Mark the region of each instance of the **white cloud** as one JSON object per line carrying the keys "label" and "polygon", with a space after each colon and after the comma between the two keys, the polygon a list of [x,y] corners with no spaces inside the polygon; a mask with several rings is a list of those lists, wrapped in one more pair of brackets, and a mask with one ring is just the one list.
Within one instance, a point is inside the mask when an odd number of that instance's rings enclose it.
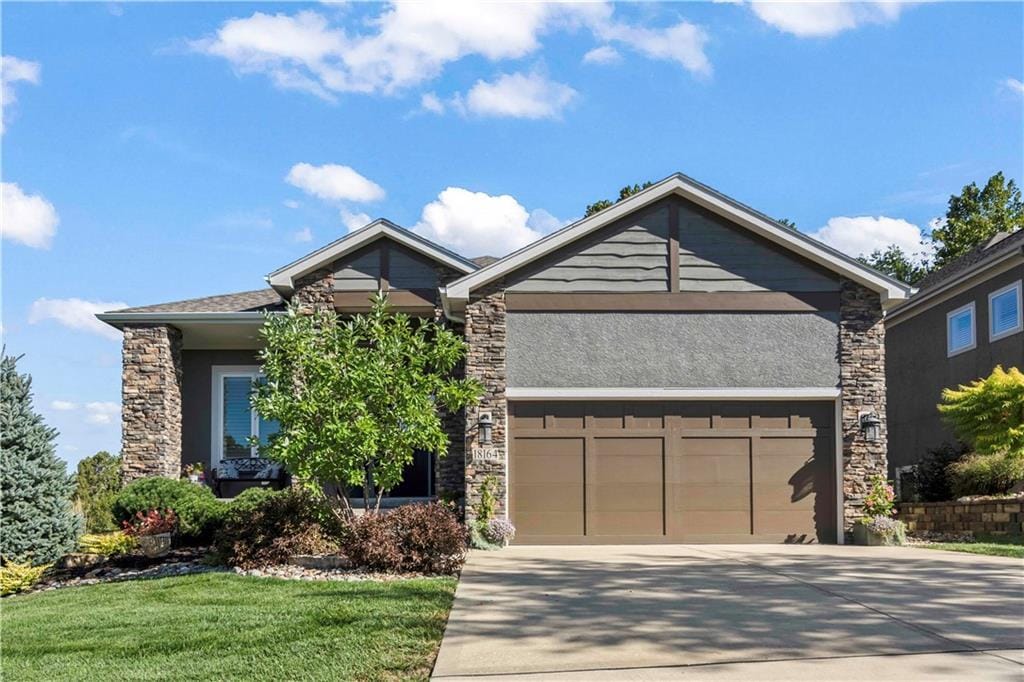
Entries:
{"label": "white cloud", "polygon": [[423,110],[438,114],[445,112],[445,105],[442,101],[436,94],[431,92],[432,93],[424,93],[421,97],[421,107]]}
{"label": "white cloud", "polygon": [[536,210],[531,214],[511,195],[494,196],[457,187],[448,187],[423,209],[420,221],[411,229],[415,232],[464,254],[500,256],[533,242],[551,230],[561,225],[559,221],[546,211]]}
{"label": "white cloud", "polygon": [[904,220],[882,216],[876,217],[867,216],[847,217],[840,216],[829,219],[826,225],[809,235],[853,257],[868,255],[876,250],[883,250],[894,244],[898,246],[909,256],[927,252],[928,247],[922,245],[923,234],[919,227]]}
{"label": "white cloud", "polygon": [[301,204],[295,200],[289,199],[282,202],[285,207],[292,209],[296,209],[300,208]]}
{"label": "white cloud", "polygon": [[1002,83],[1003,87],[1016,94],[1024,96],[1024,82],[1021,81],[1014,78],[1007,78]]}
{"label": "white cloud", "polygon": [[59,222],[59,217],[53,205],[40,195],[28,195],[15,183],[2,182],[0,186],[0,201],[3,205],[0,209],[0,228],[4,238],[35,248],[49,248]]}
{"label": "white cloud", "polygon": [[592,49],[585,53],[582,59],[583,63],[592,64],[607,64],[617,62],[621,60],[621,56],[616,49],[608,45],[603,45]]}
{"label": "white cloud", "polygon": [[551,81],[542,74],[536,72],[529,74],[518,73],[502,75],[492,82],[478,80],[465,97],[465,107],[469,112],[482,116],[507,117],[532,119],[559,118],[562,112],[577,96],[576,91],[567,85]]}
{"label": "white cloud", "polygon": [[343,207],[340,211],[340,216],[343,223],[350,232],[365,226],[373,220],[367,213],[350,211]]}
{"label": "white cloud", "polygon": [[74,402],[62,400],[55,400],[51,402],[51,408],[60,411],[69,411],[77,409],[78,405]]}
{"label": "white cloud", "polygon": [[32,303],[29,313],[29,323],[34,324],[47,320],[53,320],[66,327],[97,334],[113,340],[120,340],[121,332],[98,320],[95,316],[98,313],[125,308],[128,304],[121,302],[90,301],[76,298],[58,299],[40,298]]}
{"label": "white cloud", "polygon": [[479,56],[492,62],[522,58],[540,50],[542,37],[559,30],[570,31],[584,27],[602,42],[613,41],[623,43],[650,57],[677,61],[696,74],[711,71],[702,50],[707,38],[702,29],[686,22],[662,29],[635,27],[612,21],[613,5],[606,3],[518,3],[406,2],[389,4],[379,15],[363,23],[365,29],[351,32],[332,23],[321,13],[307,10],[291,15],[258,13],[225,21],[214,34],[189,43],[194,51],[225,59],[240,73],[264,73],[278,88],[304,91],[331,101],[340,93],[352,92],[392,94],[438,77],[446,65],[469,56]]}
{"label": "white cloud", "polygon": [[779,30],[800,37],[830,37],[866,24],[881,24],[895,22],[907,5],[912,3],[885,0],[868,2],[777,2],[769,0],[752,0],[750,7],[761,20]]}
{"label": "white cloud", "polygon": [[3,134],[9,113],[9,107],[15,104],[17,100],[14,84],[20,82],[25,82],[37,85],[40,81],[41,67],[39,63],[20,59],[16,57],[5,55],[0,58],[0,134]]}
{"label": "white cloud", "polygon": [[300,163],[293,166],[286,177],[286,181],[310,194],[326,200],[343,200],[359,202],[370,202],[382,199],[385,195],[383,188],[363,176],[349,166],[330,164],[316,166],[306,163]]}
{"label": "white cloud", "polygon": [[109,402],[90,402],[85,404],[85,408],[87,412],[85,419],[86,423],[97,424],[109,424],[113,422],[114,418],[119,417],[121,412],[121,407],[119,403]]}
{"label": "white cloud", "polygon": [[294,241],[301,243],[306,243],[312,241],[313,237],[312,233],[309,227],[305,227],[293,233],[292,237]]}
{"label": "white cloud", "polygon": [[701,76],[710,76],[713,67],[703,49],[710,38],[702,27],[683,21],[666,28],[650,28],[634,26],[610,21],[599,25],[595,29],[595,34],[604,40],[620,42],[651,59],[676,62],[692,73]]}

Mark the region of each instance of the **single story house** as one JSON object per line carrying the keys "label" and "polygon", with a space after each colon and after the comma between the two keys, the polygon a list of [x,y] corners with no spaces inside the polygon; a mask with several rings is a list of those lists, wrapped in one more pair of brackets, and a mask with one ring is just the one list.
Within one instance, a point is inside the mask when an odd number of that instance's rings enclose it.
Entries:
{"label": "single story house", "polygon": [[267,289],[108,312],[98,317],[123,331],[123,455],[128,476],[177,476],[183,463],[255,456],[244,440],[274,430],[248,408],[248,386],[258,378],[258,330],[264,311],[280,311],[286,302],[348,314],[367,309],[369,294],[387,290],[395,309],[440,318],[464,335],[468,345],[465,372],[482,380],[486,390],[479,404],[450,420],[450,455],[436,462],[428,456],[411,471],[401,498],[460,495],[470,517],[485,479],[492,476],[499,486],[499,508],[518,528],[517,543],[840,542],[859,513],[871,475],[886,473],[885,311],[907,298],[911,288],[679,173],[483,267],[381,219],[269,274]]}
{"label": "single story house", "polygon": [[940,417],[937,407],[943,389],[955,387],[989,375],[995,366],[1024,367],[1024,316],[1022,312],[1022,282],[1024,278],[1024,229],[1011,233],[1002,233],[929,275],[910,299],[892,311],[886,318],[887,381],[888,385],[889,463],[893,476],[897,477],[915,465],[933,448],[956,441],[954,435]]}

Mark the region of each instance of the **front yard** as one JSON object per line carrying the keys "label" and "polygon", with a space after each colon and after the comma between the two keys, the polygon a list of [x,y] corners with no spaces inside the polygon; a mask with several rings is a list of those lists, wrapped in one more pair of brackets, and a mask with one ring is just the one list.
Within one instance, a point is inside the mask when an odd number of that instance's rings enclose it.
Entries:
{"label": "front yard", "polygon": [[389,680],[428,679],[455,592],[455,578],[432,578],[386,581],[290,581],[215,573],[183,577],[94,585],[6,598],[2,605],[3,654],[2,677],[6,680],[108,680],[207,679],[230,680],[275,679]]}
{"label": "front yard", "polygon": [[937,542],[914,545],[930,549],[943,550],[970,553],[993,556],[999,556],[1015,558],[1024,558],[1024,539],[1017,537],[985,537],[973,542]]}

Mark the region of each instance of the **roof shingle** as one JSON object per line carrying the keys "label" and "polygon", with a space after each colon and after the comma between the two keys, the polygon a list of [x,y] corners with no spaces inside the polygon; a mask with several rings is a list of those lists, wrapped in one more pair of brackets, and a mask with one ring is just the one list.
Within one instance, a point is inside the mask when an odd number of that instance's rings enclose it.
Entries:
{"label": "roof shingle", "polygon": [[128,308],[107,312],[130,313],[191,312],[259,312],[269,310],[280,310],[284,308],[284,301],[277,292],[269,288],[258,290],[211,296],[180,301]]}

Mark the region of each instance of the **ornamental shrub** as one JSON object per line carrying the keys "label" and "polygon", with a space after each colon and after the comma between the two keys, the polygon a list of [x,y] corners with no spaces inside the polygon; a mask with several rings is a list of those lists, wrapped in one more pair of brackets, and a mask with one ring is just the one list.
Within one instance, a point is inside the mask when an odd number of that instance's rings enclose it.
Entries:
{"label": "ornamental shrub", "polygon": [[223,521],[228,505],[217,500],[209,488],[183,480],[153,477],[136,480],[125,487],[116,497],[113,506],[114,518],[120,523],[132,520],[139,511],[145,514],[154,509],[172,509],[178,518],[177,541],[185,545],[204,544],[211,541],[216,531]]}
{"label": "ornamental shrub", "polygon": [[894,489],[881,474],[871,478],[871,488],[864,499],[863,506],[864,513],[868,517],[892,517],[895,497]]}
{"label": "ornamental shrub", "polygon": [[947,501],[953,499],[953,495],[948,467],[965,456],[968,452],[968,448],[960,444],[945,443],[939,447],[929,450],[916,466],[914,474],[914,482],[918,500],[925,502]]}
{"label": "ornamental shrub", "polygon": [[46,570],[50,568],[51,564],[36,566],[26,563],[20,563],[8,562],[0,568],[0,595],[5,596],[30,589],[42,578]]}
{"label": "ornamental shrub", "polygon": [[466,549],[466,529],[458,520],[454,511],[444,503],[433,502],[424,504],[407,504],[386,512],[364,514],[349,524],[342,536],[342,548],[353,564],[371,570],[389,572],[418,572],[432,574],[447,574],[456,572],[464,561]]}
{"label": "ornamental shrub", "polygon": [[137,547],[137,539],[120,531],[110,533],[83,535],[79,541],[79,551],[89,554],[100,555],[106,557],[130,554]]}
{"label": "ornamental shrub", "polygon": [[969,445],[973,451],[981,455],[1024,452],[1024,374],[1016,366],[1004,371],[1001,366],[996,366],[989,376],[954,389],[944,389],[941,403],[938,408],[942,416],[954,430],[958,438]]}
{"label": "ornamental shrub", "polygon": [[290,488],[282,491],[276,491],[250,489],[244,492],[230,505],[223,524],[216,535],[215,548],[220,557],[228,564],[248,569],[286,563],[291,556],[299,554],[325,554],[338,551],[338,526],[327,521],[329,513],[324,502],[302,489]]}
{"label": "ornamental shrub", "polygon": [[1004,494],[1020,481],[1024,481],[1024,451],[987,454],[972,454],[950,465],[948,471],[953,497]]}
{"label": "ornamental shrub", "polygon": [[505,518],[492,518],[483,526],[482,531],[483,535],[490,541],[495,544],[502,546],[512,539],[515,535],[516,530],[513,524]]}
{"label": "ornamental shrub", "polygon": [[103,533],[113,531],[118,527],[113,514],[113,501],[122,487],[121,474],[121,457],[113,455],[105,451],[100,451],[93,455],[85,458],[78,463],[75,479],[76,489],[75,499],[85,519],[85,528],[88,533]]}
{"label": "ornamental shrub", "polygon": [[47,426],[33,407],[30,375],[18,373],[16,365],[18,359],[4,354],[0,363],[0,494],[3,500],[0,515],[0,557],[6,562],[37,564],[49,563],[74,549],[82,527],[82,519],[74,510],[72,504],[74,485],[67,473],[65,462],[56,456],[54,445],[57,431]]}

